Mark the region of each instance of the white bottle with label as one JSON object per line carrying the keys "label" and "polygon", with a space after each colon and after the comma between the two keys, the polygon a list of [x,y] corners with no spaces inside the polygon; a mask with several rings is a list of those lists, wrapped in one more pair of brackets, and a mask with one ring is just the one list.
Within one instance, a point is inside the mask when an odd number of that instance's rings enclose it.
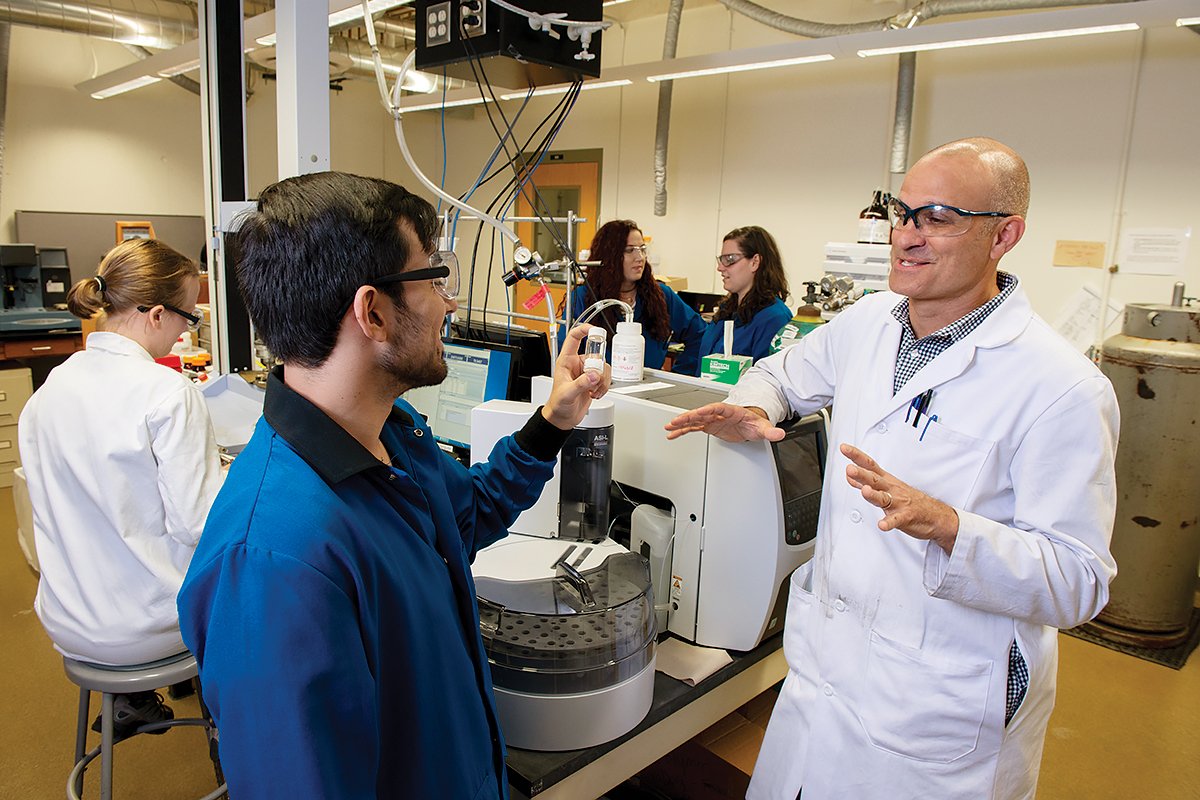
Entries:
{"label": "white bottle with label", "polygon": [[644,340],[641,334],[641,323],[623,321],[617,323],[616,334],[612,337],[611,364],[613,381],[628,382],[637,382],[642,380],[644,361]]}

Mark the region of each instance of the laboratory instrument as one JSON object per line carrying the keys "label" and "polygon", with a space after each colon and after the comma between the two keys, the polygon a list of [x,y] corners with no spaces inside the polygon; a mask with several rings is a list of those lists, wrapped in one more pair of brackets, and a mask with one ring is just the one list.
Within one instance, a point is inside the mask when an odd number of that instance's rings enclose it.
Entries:
{"label": "laboratory instrument", "polygon": [[[480,630],[491,667],[498,716],[510,746],[539,750],[568,750],[594,746],[626,733],[643,720],[652,702],[657,627],[648,561],[607,537],[614,423],[614,402],[595,400],[560,452],[553,489],[542,493],[560,512],[542,528],[514,528],[508,537],[479,552],[472,566],[480,612]],[[472,462],[484,461],[497,440],[522,427],[536,404],[492,400],[471,412]]]}
{"label": "laboratory instrument", "polygon": [[[615,417],[612,478],[619,490],[661,513],[640,515],[632,521],[614,515],[612,525],[631,524],[631,549],[650,559],[653,573],[670,575],[670,584],[654,587],[658,603],[669,602],[668,631],[703,646],[749,651],[766,637],[781,631],[788,595],[787,578],[813,554],[827,446],[825,413],[811,415],[784,424],[784,440],[732,443],[697,433],[667,441],[663,426],[681,412],[726,399],[730,386],[646,368],[642,382],[614,388],[603,399],[613,402]],[[521,534],[554,535],[558,531],[561,470],[556,470],[536,504],[519,516],[509,530]],[[541,376],[532,382],[533,407],[548,398],[552,380]],[[474,442],[472,452],[487,453],[498,432]],[[523,421],[508,421],[505,433],[518,429]],[[473,435],[484,433],[476,416],[472,424]],[[664,517],[669,519],[669,534],[660,530]]]}

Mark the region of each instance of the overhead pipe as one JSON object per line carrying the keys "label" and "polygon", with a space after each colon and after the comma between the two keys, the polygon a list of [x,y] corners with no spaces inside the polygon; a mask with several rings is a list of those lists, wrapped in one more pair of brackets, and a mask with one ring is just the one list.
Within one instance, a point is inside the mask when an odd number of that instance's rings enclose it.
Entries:
{"label": "overhead pipe", "polygon": [[[145,48],[170,49],[197,39],[199,35],[196,6],[173,0],[29,0],[0,0],[0,22],[62,32],[80,34],[120,43],[141,59],[152,54]],[[364,41],[335,35],[331,43],[331,51],[344,53],[352,63],[347,74],[374,77],[374,70],[369,45]],[[385,70],[390,75],[398,74],[407,51],[382,48]],[[412,37],[416,29],[396,23],[377,19],[376,27],[390,33]],[[199,93],[199,83],[183,75],[167,79],[194,93]],[[430,91],[429,86],[419,86],[414,91]],[[414,72],[414,81],[422,76]]]}
{"label": "overhead pipe", "polygon": [[727,8],[760,23],[782,31],[809,38],[818,38],[868,32],[894,28],[907,28],[925,20],[945,15],[1051,8],[1084,5],[1095,5],[1124,2],[1130,0],[926,0],[912,8],[892,16],[856,23],[836,24],[824,23],[792,17],[766,8],[749,0],[718,0]]}
{"label": "overhead pipe", "polygon": [[[668,80],[659,82],[659,90],[654,159],[654,216],[666,216],[667,201],[666,178],[668,145],[673,81]],[[671,0],[667,16],[663,53],[664,60],[674,59],[676,53],[684,0]]]}
{"label": "overhead pipe", "polygon": [[897,89],[893,124],[891,154],[889,171],[894,175],[907,173],[913,107],[915,92],[916,52],[900,53],[897,80]]}
{"label": "overhead pipe", "polygon": [[133,0],[0,0],[0,21],[48,30],[81,34],[127,44],[160,49],[170,49],[199,37],[196,6],[169,2],[153,3],[154,13],[145,12],[146,3]]}

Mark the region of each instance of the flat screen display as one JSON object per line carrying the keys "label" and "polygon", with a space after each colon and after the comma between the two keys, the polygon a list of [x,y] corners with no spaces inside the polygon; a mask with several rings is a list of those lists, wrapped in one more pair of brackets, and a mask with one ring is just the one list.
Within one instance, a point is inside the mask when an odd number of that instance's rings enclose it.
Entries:
{"label": "flat screen display", "polygon": [[414,388],[402,396],[419,412],[426,417],[436,439],[441,442],[455,447],[466,448],[470,446],[470,421],[472,409],[490,399],[507,399],[512,378],[513,355],[508,349],[452,341],[444,343],[444,355],[447,368],[447,377],[439,386]]}

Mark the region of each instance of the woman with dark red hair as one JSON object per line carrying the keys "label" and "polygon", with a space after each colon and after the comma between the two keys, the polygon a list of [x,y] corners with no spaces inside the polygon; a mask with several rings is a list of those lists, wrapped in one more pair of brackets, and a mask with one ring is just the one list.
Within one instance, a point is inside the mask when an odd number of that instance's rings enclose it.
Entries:
{"label": "woman with dark red hair", "polygon": [[[588,268],[586,282],[575,289],[571,297],[572,319],[577,320],[592,304],[605,299],[619,299],[634,308],[634,321],[640,323],[644,340],[644,367],[661,369],[665,361],[668,345],[673,341],[682,342],[686,348],[674,361],[672,371],[693,376],[698,373],[700,342],[706,327],[700,316],[671,289],[655,280],[646,258],[646,247],[642,233],[636,223],[630,220],[615,220],[602,225],[591,242],[590,259],[602,263]],[[617,322],[624,318],[618,307],[610,307],[598,313],[590,322],[608,329],[610,343]],[[559,346],[564,341],[566,330],[563,326],[559,332]]]}

